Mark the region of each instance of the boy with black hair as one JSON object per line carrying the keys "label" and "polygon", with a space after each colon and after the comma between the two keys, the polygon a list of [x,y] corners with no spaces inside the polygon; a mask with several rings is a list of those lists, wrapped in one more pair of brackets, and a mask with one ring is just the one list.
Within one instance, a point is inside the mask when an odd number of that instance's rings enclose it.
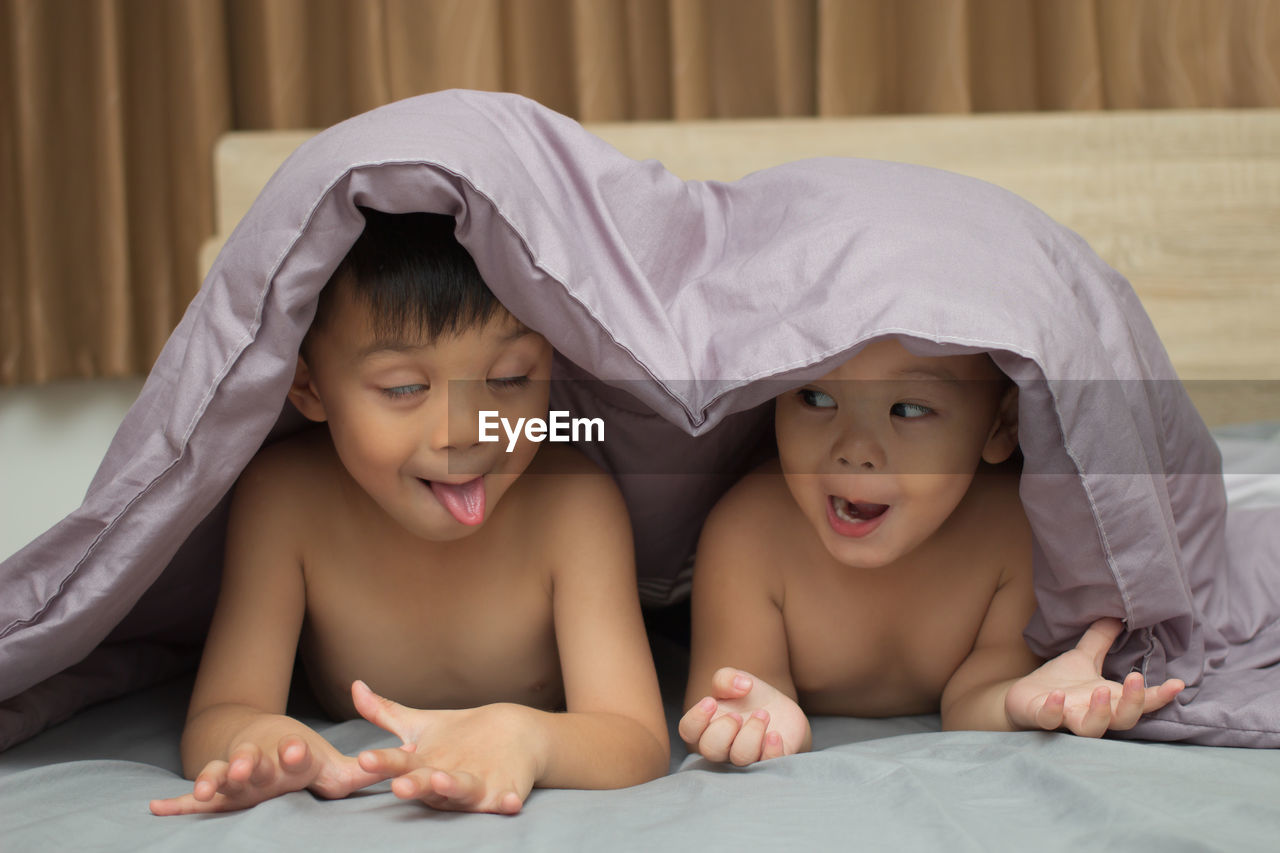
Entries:
{"label": "boy with black hair", "polygon": [[[233,496],[222,590],[193,693],[181,747],[185,773],[195,780],[192,793],[150,804],[159,815],[238,809],[304,787],[331,799],[389,777],[395,794],[445,809],[515,813],[534,786],[608,788],[641,783],[665,772],[669,756],[666,723],[636,593],[630,529],[625,508],[613,481],[572,448],[539,446],[523,436],[512,445],[479,441],[478,411],[496,410],[509,419],[546,416],[552,352],[547,340],[512,317],[488,290],[445,215],[364,212],[366,229],[325,287],[298,359],[290,401],[317,426],[262,450],[243,473]],[[402,747],[346,756],[284,710],[297,652],[319,701],[336,717],[363,716],[402,738]]]}

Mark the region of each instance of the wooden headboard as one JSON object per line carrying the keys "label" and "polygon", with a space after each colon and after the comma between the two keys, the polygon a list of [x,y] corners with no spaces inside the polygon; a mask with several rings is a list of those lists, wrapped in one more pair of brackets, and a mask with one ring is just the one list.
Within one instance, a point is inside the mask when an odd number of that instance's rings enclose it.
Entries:
{"label": "wooden headboard", "polygon": [[[854,156],[924,164],[978,177],[1017,192],[1087,239],[1099,254],[1132,282],[1204,417],[1212,424],[1280,417],[1280,128],[1280,110],[1006,114],[599,124],[587,127],[634,159],[657,159],[684,178],[727,180],[782,162],[816,156]],[[218,235],[203,248],[200,268],[206,271],[221,244],[278,165],[311,133],[295,132],[234,132],[221,139],[215,154]]]}

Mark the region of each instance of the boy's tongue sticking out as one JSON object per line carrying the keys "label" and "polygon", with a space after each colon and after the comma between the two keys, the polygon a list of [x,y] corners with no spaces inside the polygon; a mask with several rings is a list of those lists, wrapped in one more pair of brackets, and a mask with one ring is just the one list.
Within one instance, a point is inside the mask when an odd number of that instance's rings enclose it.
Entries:
{"label": "boy's tongue sticking out", "polygon": [[432,492],[458,522],[471,526],[479,525],[484,519],[485,503],[485,492],[483,475],[463,483],[453,484],[431,481],[429,483]]}

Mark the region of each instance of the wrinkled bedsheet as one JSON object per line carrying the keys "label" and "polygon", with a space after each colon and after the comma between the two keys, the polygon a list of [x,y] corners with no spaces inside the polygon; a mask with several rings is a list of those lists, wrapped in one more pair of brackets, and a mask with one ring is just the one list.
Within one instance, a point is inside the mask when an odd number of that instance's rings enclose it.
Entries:
{"label": "wrinkled bedsheet", "polygon": [[[147,800],[191,790],[179,776],[178,741],[191,679],[183,678],[96,707],[0,755],[0,848],[9,853],[73,849],[80,851],[373,850],[545,851],[764,850],[880,849],[934,851],[1222,850],[1236,852],[1274,850],[1280,819],[1280,751],[1084,739],[1057,733],[941,733],[936,715],[870,720],[815,718],[815,750],[741,770],[712,765],[676,746],[675,773],[621,792],[535,790],[517,817],[439,813],[395,798],[384,783],[343,801],[322,801],[303,791],[236,814],[158,818],[148,813]],[[344,752],[393,745],[395,739],[363,720],[337,723],[305,718]]]}

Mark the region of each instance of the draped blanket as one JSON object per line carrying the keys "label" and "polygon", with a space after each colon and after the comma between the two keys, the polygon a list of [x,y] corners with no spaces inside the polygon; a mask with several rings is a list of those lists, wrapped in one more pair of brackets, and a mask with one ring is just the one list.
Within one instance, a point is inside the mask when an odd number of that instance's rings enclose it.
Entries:
{"label": "draped blanket", "polygon": [[986,351],[1019,386],[1023,500],[1034,531],[1038,610],[1025,634],[1035,652],[1049,657],[1071,646],[1091,620],[1116,615],[1128,628],[1106,665],[1113,678],[1139,668],[1151,682],[1178,676],[1190,685],[1174,704],[1143,720],[1128,736],[1230,745],[1280,746],[1280,509],[1227,514],[1218,454],[1131,287],[1077,236],[1008,191],[976,180],[923,167],[850,159],[810,160],[767,169],[731,183],[683,181],[655,161],[632,161],[563,116],[517,96],[452,90],[394,103],[335,126],[308,141],[280,168],[229,239],[112,443],[81,508],[0,566],[0,744],[13,743],[89,701],[130,689],[180,664],[171,644],[200,639],[215,595],[226,492],[265,439],[296,427],[296,413],[282,406],[319,291],[363,227],[357,207],[447,213],[492,290],[516,317],[546,335],[558,352],[557,376],[591,381],[557,383],[552,405],[606,422],[606,441],[585,449],[618,476],[632,514],[642,595],[659,604],[687,593],[688,561],[705,512],[769,435],[769,399],[781,390],[824,374],[871,340],[893,335],[924,356]]}

